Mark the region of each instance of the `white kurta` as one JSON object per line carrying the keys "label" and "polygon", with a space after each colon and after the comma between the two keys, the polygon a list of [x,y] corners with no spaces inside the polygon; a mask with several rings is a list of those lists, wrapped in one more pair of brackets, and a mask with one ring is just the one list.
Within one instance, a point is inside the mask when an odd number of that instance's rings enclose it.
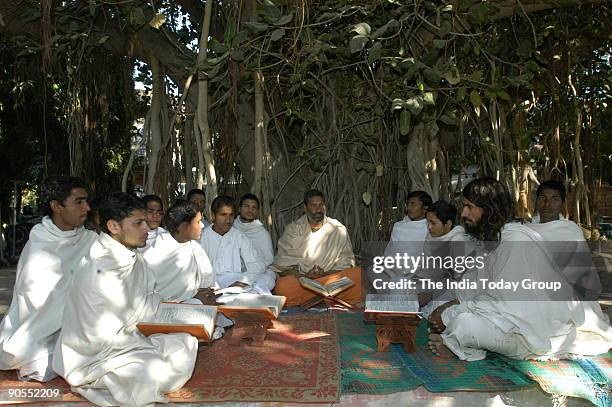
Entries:
{"label": "white kurta", "polygon": [[62,330],[55,349],[53,369],[67,380],[72,389],[98,405],[142,406],[157,402],[168,402],[165,393],[177,390],[191,377],[197,354],[197,338],[187,334],[157,334],[146,338],[138,330],[135,324],[153,316],[162,298],[152,290],[155,282],[140,254],[127,248],[102,232],[100,238],[92,247],[86,263],[78,270],[65,307]]}
{"label": "white kurta", "polygon": [[[395,223],[392,230],[391,238],[383,254],[387,257],[392,257],[399,253],[401,255],[405,254],[416,257],[424,254],[424,245],[425,239],[428,233],[427,220],[425,219],[413,221],[408,218]],[[411,278],[415,270],[409,270],[387,269],[386,272],[392,280],[399,280],[403,278]]]}
{"label": "white kurta", "polygon": [[[572,299],[572,288],[567,284],[561,288],[563,296],[554,297],[544,290],[533,291],[533,300],[518,299],[516,293],[499,290],[483,290],[472,300],[450,307],[443,312],[442,318],[446,328],[442,335],[444,344],[461,359],[471,361],[486,358],[486,349],[519,359],[536,359],[559,358],[605,353],[612,345],[612,330],[606,317],[590,303],[562,299]],[[478,278],[487,278],[492,281],[520,281],[526,279],[543,282],[558,280],[559,275],[549,254],[542,246],[540,238],[528,226],[512,223],[504,225],[499,246],[487,257],[484,268],[478,272]]]}
{"label": "white kurta", "polygon": [[214,275],[210,261],[206,253],[199,243],[195,241],[180,243],[175,240],[169,232],[158,235],[152,247],[144,253],[143,257],[148,264],[155,279],[155,289],[165,301],[184,301],[190,299],[197,294],[199,288],[214,287]]}
{"label": "white kurta", "polygon": [[50,361],[60,328],[66,293],[72,284],[73,272],[98,236],[93,232],[80,227],[69,231],[63,231],[56,227],[50,217],[44,217],[41,224],[35,225],[31,231],[29,239],[19,259],[11,304],[0,326],[0,370],[19,369],[19,377],[47,381],[57,375],[51,370]]}
{"label": "white kurta", "polygon": [[242,222],[239,216],[234,220],[234,227],[243,233],[248,237],[257,253],[259,261],[264,263],[265,267],[273,263],[274,255],[272,241],[269,233],[265,228],[260,220],[256,219],[251,222]]}
{"label": "white kurta", "polygon": [[241,232],[233,227],[224,235],[220,235],[210,226],[204,230],[200,241],[210,260],[215,274],[215,282],[221,288],[226,288],[236,282],[244,283],[264,294],[270,294],[275,282],[275,275],[271,272],[266,272],[264,263],[260,261],[250,240]]}

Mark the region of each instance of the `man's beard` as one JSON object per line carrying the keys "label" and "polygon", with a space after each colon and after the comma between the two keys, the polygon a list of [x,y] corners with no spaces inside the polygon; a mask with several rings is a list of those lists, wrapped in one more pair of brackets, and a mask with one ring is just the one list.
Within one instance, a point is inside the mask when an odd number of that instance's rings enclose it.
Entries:
{"label": "man's beard", "polygon": [[307,217],[310,222],[322,222],[326,214],[322,213],[309,214],[311,213],[307,214]]}
{"label": "man's beard", "polygon": [[484,222],[480,220],[475,223],[469,223],[464,220],[464,228],[467,234],[478,240],[483,241],[499,241],[499,230],[494,229],[493,225]]}

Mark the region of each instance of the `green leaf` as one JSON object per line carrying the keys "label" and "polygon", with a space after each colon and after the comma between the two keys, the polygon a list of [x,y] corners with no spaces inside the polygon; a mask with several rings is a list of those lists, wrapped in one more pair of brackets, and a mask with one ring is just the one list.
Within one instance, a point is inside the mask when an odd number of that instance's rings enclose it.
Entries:
{"label": "green leaf", "polygon": [[503,100],[510,101],[511,101],[511,98],[509,94],[504,90],[498,90],[496,93],[499,98]]}
{"label": "green leaf", "polygon": [[433,86],[437,86],[440,82],[441,81],[441,77],[437,71],[431,68],[428,68],[424,70],[423,74],[428,83]]}
{"label": "green leaf", "polygon": [[447,113],[449,114],[444,114],[440,117],[440,121],[445,124],[449,126],[456,126],[458,123],[457,119],[453,116],[455,115],[451,113]]}
{"label": "green leaf", "polygon": [[439,32],[440,37],[444,37],[449,34],[449,33],[452,29],[452,26],[450,21],[446,20],[443,20],[440,26],[440,34]]}
{"label": "green leaf", "polygon": [[456,66],[451,66],[448,71],[444,74],[444,77],[449,84],[453,85],[457,85],[461,80],[460,74],[459,71]]}
{"label": "green leaf", "polygon": [[378,38],[382,36],[390,29],[395,28],[400,26],[399,22],[395,19],[391,19],[384,25],[380,27],[372,34],[371,38],[374,39]]}
{"label": "green leaf", "polygon": [[96,12],[96,4],[95,0],[89,0],[89,10],[90,14],[92,17],[95,16]]}
{"label": "green leaf", "polygon": [[245,58],[244,52],[240,49],[236,49],[231,52],[231,59],[237,62],[242,62]]}
{"label": "green leaf", "polygon": [[473,106],[475,107],[479,107],[482,103],[481,98],[477,91],[476,90],[472,90],[470,94],[470,100]]}
{"label": "green leaf", "polygon": [[418,97],[413,97],[405,101],[405,105],[410,111],[413,115],[417,115],[422,111],[423,107],[423,97],[421,96],[416,96]]}
{"label": "green leaf", "polygon": [[483,71],[481,70],[476,70],[478,71],[474,71],[469,77],[469,79],[476,82],[480,82],[482,79]]}
{"label": "green leaf", "polygon": [[459,102],[463,101],[467,94],[467,91],[465,87],[460,87],[457,93],[456,100]]}
{"label": "green leaf", "polygon": [[281,28],[279,28],[272,32],[271,37],[271,41],[276,41],[280,39],[284,36],[286,32],[285,29]]}
{"label": "green leaf", "polygon": [[275,25],[285,25],[292,21],[293,17],[293,15],[291,12],[289,15],[285,15],[279,18],[278,21],[276,21]]}
{"label": "green leaf", "polygon": [[430,92],[427,92],[422,95],[423,97],[423,101],[425,105],[435,105],[435,98],[434,93]]}
{"label": "green leaf", "polygon": [[356,35],[350,40],[349,47],[352,53],[360,52],[365,46],[369,41],[369,37],[362,35]]}
{"label": "green leaf", "polygon": [[159,29],[166,21],[166,16],[162,13],[157,13],[149,22],[150,26],[156,29]]}
{"label": "green leaf", "polygon": [[359,35],[364,36],[369,36],[371,32],[371,28],[369,24],[368,24],[364,22],[354,25],[352,31],[357,32]]}
{"label": "green leaf", "polygon": [[437,40],[433,40],[434,49],[435,48],[439,49],[443,49],[446,47],[447,41],[445,40],[435,39]]}
{"label": "green leaf", "polygon": [[406,102],[402,99],[398,98],[394,98],[396,99],[393,99],[391,109],[392,111],[395,110],[401,109],[406,106]]}
{"label": "green leaf", "polygon": [[105,35],[103,36],[99,39],[98,44],[104,44],[110,37],[109,35]]}
{"label": "green leaf", "polygon": [[382,52],[383,48],[381,42],[376,42],[370,49],[368,55],[368,63],[371,64],[376,61],[380,59]]}
{"label": "green leaf", "polygon": [[258,22],[245,22],[244,25],[246,27],[250,30],[254,32],[262,32],[267,30],[268,29],[268,25],[264,23]]}
{"label": "green leaf", "polygon": [[139,26],[144,24],[145,22],[145,17],[144,12],[141,7],[136,7],[131,10],[129,14],[129,20],[131,24],[132,25]]}
{"label": "green leaf", "polygon": [[399,128],[401,136],[405,136],[409,134],[410,130],[411,115],[409,111],[403,109],[400,115],[400,128]]}

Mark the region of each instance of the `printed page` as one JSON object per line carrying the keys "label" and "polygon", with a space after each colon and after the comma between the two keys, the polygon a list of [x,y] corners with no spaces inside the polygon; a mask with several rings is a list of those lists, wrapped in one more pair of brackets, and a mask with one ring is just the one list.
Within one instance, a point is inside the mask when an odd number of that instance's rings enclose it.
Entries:
{"label": "printed page", "polygon": [[203,325],[205,330],[209,333],[213,333],[215,320],[217,312],[217,307],[213,306],[183,304],[165,303],[161,303],[155,315],[154,320],[145,322],[160,324],[181,325]]}
{"label": "printed page", "polygon": [[244,293],[239,295],[232,301],[225,305],[229,307],[260,308],[269,308],[276,317],[278,317],[283,307],[286,298],[283,296],[268,295],[248,294]]}
{"label": "printed page", "polygon": [[347,277],[342,277],[342,278],[334,282],[330,283],[325,286],[325,289],[330,293],[335,291],[346,286],[350,286],[353,283],[352,280]]}
{"label": "printed page", "polygon": [[322,285],[316,281],[305,277],[300,277],[299,280],[302,285],[306,285],[321,291],[325,293],[327,293],[327,289]]}
{"label": "printed page", "polygon": [[419,313],[419,306],[417,297],[404,294],[375,294],[367,294],[366,299],[365,312],[385,312],[408,313]]}

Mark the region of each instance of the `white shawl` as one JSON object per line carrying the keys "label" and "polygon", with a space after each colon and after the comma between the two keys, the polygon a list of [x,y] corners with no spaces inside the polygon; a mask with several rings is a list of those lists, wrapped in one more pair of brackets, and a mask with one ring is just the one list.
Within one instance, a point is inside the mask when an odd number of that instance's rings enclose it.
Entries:
{"label": "white shawl", "polygon": [[155,278],[155,290],[159,292],[164,301],[185,301],[196,295],[199,288],[213,287],[214,283],[214,275],[210,261],[206,253],[199,243],[195,241],[180,243],[175,240],[170,233],[166,232],[157,236],[152,246],[143,256]]}
{"label": "white shawl", "polygon": [[273,263],[274,257],[272,241],[269,233],[265,228],[260,220],[256,219],[251,222],[242,222],[239,216],[237,217],[234,222],[233,226],[248,237],[257,253],[259,261],[264,263],[265,267]]}
{"label": "white shawl", "polygon": [[[43,380],[45,371],[35,371],[38,367],[44,369],[53,350],[61,324],[65,296],[72,283],[73,273],[97,237],[95,233],[81,227],[68,231],[62,231],[53,223],[50,217],[44,217],[41,224],[35,225],[31,231],[29,240],[21,254],[17,268],[16,278],[11,305],[0,327],[0,369],[20,369],[20,376],[28,375],[37,380]],[[36,361],[42,361],[34,366],[26,366]]]}

